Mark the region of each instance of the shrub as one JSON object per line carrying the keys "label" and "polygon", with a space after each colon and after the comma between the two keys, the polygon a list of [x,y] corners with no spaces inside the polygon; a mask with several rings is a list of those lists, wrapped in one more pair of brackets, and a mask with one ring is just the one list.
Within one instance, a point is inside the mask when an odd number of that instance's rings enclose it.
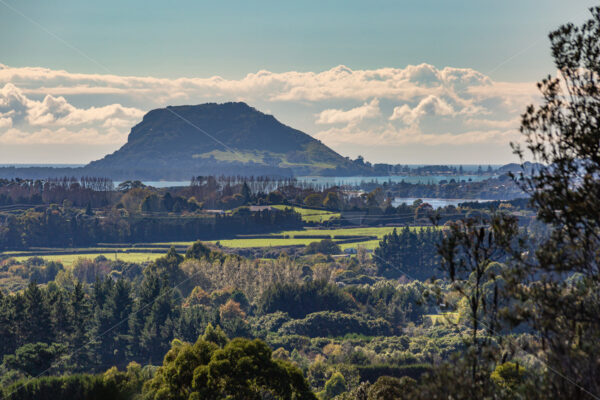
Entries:
{"label": "shrub", "polygon": [[396,365],[387,365],[376,365],[358,366],[361,381],[368,381],[372,383],[376,381],[383,376],[389,376],[397,378],[405,377],[409,377],[413,379],[418,380],[424,372],[431,372],[432,366],[428,364]]}
{"label": "shrub", "polygon": [[311,313],[322,311],[339,311],[348,312],[355,309],[356,305],[352,297],[341,289],[336,286],[327,283],[323,281],[313,281],[302,284],[292,283],[277,284],[268,288],[258,302],[258,309],[261,314],[272,313],[278,311],[286,312],[293,318],[302,318]]}
{"label": "shrub", "polygon": [[284,334],[294,334],[303,335],[311,337],[321,337],[342,336],[349,333],[357,333],[369,336],[387,336],[392,334],[393,330],[390,324],[386,321],[382,319],[369,319],[357,314],[347,314],[340,312],[327,312],[322,312],[312,313],[305,318],[300,320],[294,320],[286,323],[281,327],[280,332]]}
{"label": "shrub", "polygon": [[324,239],[317,242],[312,242],[306,247],[305,252],[307,254],[315,254],[319,253],[324,254],[341,254],[341,247],[330,239]]}
{"label": "shrub", "polygon": [[18,381],[4,389],[4,394],[3,399],[10,400],[44,400],[49,399],[92,400],[114,399],[118,400],[130,398],[131,394],[126,392],[113,380],[105,380],[102,375],[78,375],[46,377],[29,379],[25,381]]}

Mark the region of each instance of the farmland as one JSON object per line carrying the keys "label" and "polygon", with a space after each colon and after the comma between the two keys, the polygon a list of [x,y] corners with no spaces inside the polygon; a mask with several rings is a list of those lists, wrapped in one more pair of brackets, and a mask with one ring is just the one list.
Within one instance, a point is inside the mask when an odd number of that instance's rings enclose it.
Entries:
{"label": "farmland", "polygon": [[[319,229],[290,230],[254,237],[250,235],[231,239],[206,241],[207,243],[218,244],[223,247],[234,249],[279,247],[292,246],[306,246],[312,242],[324,239],[331,239],[336,242],[344,241],[340,244],[341,249],[355,248],[359,245],[371,250],[377,247],[383,236],[392,232],[394,227],[363,227],[359,228]],[[20,252],[6,252],[1,254],[8,256],[13,255],[18,262],[34,256],[39,256],[49,261],[57,261],[66,266],[70,266],[79,258],[87,258],[92,259],[101,255],[109,259],[140,263],[152,261],[163,254],[171,246],[176,246],[180,252],[193,243],[193,241],[175,242],[146,243],[119,247],[114,245],[110,246],[106,245],[95,247],[64,249],[53,251],[46,249],[36,249]],[[348,238],[356,238],[356,242],[347,243]],[[420,227],[414,227],[410,229],[423,229]],[[362,236],[366,240],[359,240]]]}
{"label": "farmland", "polygon": [[341,214],[338,212],[334,212],[323,210],[310,209],[306,208],[298,207],[293,206],[293,207],[282,205],[277,205],[272,207],[279,209],[292,208],[293,210],[301,215],[304,222],[309,222],[321,223],[326,222],[334,218],[339,218]]}
{"label": "farmland", "polygon": [[[150,262],[165,254],[163,253],[127,252],[92,252],[88,253],[77,253],[53,255],[41,255],[42,258],[48,261],[52,261],[59,262],[66,267],[71,267],[79,258],[94,259],[99,256],[103,256],[110,260],[117,260],[132,263],[139,263]],[[28,258],[36,256],[35,252],[31,252],[31,255],[14,257],[19,262],[24,261]]]}

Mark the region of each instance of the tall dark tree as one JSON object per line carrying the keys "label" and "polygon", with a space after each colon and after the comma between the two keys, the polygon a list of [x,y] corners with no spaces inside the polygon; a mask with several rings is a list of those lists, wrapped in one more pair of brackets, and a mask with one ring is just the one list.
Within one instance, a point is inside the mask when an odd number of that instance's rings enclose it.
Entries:
{"label": "tall dark tree", "polygon": [[591,19],[579,26],[566,24],[550,34],[552,52],[559,76],[555,78],[549,77],[538,84],[544,102],[539,106],[530,106],[523,116],[521,130],[525,138],[524,146],[515,145],[515,150],[522,160],[531,159],[539,164],[525,165],[517,181],[530,196],[537,211],[537,218],[552,227],[550,236],[536,251],[532,261],[517,253],[516,271],[526,273],[526,290],[517,293],[531,305],[524,317],[534,326],[542,338],[548,370],[549,398],[598,398],[600,394],[600,296],[600,189],[600,7],[591,9]]}
{"label": "tall dark tree", "polygon": [[243,198],[244,202],[244,204],[246,204],[250,202],[252,198],[252,194],[250,189],[246,181],[244,181],[244,182],[241,189],[241,194]]}
{"label": "tall dark tree", "polygon": [[412,279],[425,280],[436,275],[439,262],[439,256],[437,251],[437,247],[442,237],[442,231],[438,230],[428,229],[417,231],[408,227],[403,227],[399,232],[395,229],[389,234],[384,236],[378,247],[374,250],[373,257],[374,261],[378,267],[379,273],[385,276],[395,278],[404,275]]}
{"label": "tall dark tree", "polygon": [[[473,322],[481,325],[482,320],[477,317],[476,309],[486,301],[486,296],[470,295],[477,283],[488,279],[485,267],[494,256],[487,251],[491,244],[501,246],[508,266],[506,295],[517,307],[507,308],[506,317],[516,323],[526,323],[540,339],[543,380],[537,381],[530,376],[529,391],[522,393],[527,398],[596,399],[600,396],[600,279],[600,135],[600,8],[592,8],[592,18],[579,27],[569,23],[550,34],[553,55],[560,76],[556,78],[549,77],[538,84],[543,98],[541,106],[530,106],[522,117],[521,129],[526,143],[513,145],[516,154],[521,157],[523,171],[514,179],[530,197],[538,219],[549,227],[549,234],[538,239],[534,247],[527,247],[507,218],[501,218],[490,228],[452,230],[441,249],[449,277],[468,284]],[[461,398],[475,389],[472,384],[464,386],[464,381],[474,379],[463,372],[446,370],[437,371],[437,381],[430,382],[428,387],[438,391],[451,386],[454,398]],[[476,381],[481,389],[475,397],[501,397],[500,393],[490,391],[484,374]],[[478,351],[473,365],[491,360]],[[471,347],[477,349],[480,341],[474,340]],[[459,275],[470,271],[469,277]],[[488,320],[482,327],[491,326]]]}
{"label": "tall dark tree", "polygon": [[13,312],[13,296],[8,296],[0,291],[0,354],[10,354],[16,349],[17,337],[17,328],[15,322],[15,316]]}
{"label": "tall dark tree", "polygon": [[36,283],[32,282],[24,292],[23,297],[24,315],[22,333],[22,339],[24,343],[39,342],[50,343],[54,340],[50,308],[44,292]]}
{"label": "tall dark tree", "polygon": [[170,342],[174,339],[180,312],[181,297],[178,292],[166,284],[166,281],[162,280],[161,290],[158,295],[149,307],[149,312],[146,317],[140,336],[137,340],[139,340],[143,356],[151,363],[159,363],[168,349]]}
{"label": "tall dark tree", "polygon": [[106,369],[112,366],[122,366],[126,365],[127,355],[126,350],[129,346],[131,339],[129,335],[129,326],[128,321],[131,315],[133,301],[131,293],[131,285],[123,279],[119,279],[116,283],[107,285],[108,291],[105,300],[102,305],[96,307],[95,316],[95,324],[93,336],[96,347],[95,351],[100,369]]}
{"label": "tall dark tree", "polygon": [[73,290],[69,295],[69,305],[70,309],[69,314],[71,321],[72,330],[68,341],[71,354],[70,362],[75,371],[84,371],[91,363],[92,356],[90,347],[91,309],[90,303],[85,293],[83,283],[77,282]]}
{"label": "tall dark tree", "polygon": [[502,273],[496,261],[505,257],[504,239],[497,240],[497,236],[505,237],[517,235],[517,227],[515,219],[501,216],[494,220],[492,227],[487,227],[479,220],[471,219],[451,224],[448,233],[440,243],[439,250],[442,260],[442,268],[452,283],[452,289],[459,293],[467,303],[468,313],[468,325],[470,334],[466,341],[467,353],[463,359],[469,364],[470,371],[468,385],[471,399],[484,397],[489,386],[489,377],[501,355],[492,343],[501,338],[500,309],[506,305],[505,295],[502,293],[504,281],[498,278]]}

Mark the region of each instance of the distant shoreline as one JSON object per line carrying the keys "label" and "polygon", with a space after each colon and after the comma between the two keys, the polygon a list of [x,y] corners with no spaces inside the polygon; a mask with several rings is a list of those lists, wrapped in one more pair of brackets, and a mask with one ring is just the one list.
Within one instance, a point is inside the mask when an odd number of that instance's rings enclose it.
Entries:
{"label": "distant shoreline", "polygon": [[[17,168],[39,167],[52,168],[77,168],[86,166],[88,164],[66,163],[0,163],[0,168],[8,168],[12,167]],[[472,168],[476,169],[480,166],[490,166],[493,168],[499,168],[507,164],[445,164],[401,164],[407,166],[416,168],[434,166],[442,166],[455,167]]]}

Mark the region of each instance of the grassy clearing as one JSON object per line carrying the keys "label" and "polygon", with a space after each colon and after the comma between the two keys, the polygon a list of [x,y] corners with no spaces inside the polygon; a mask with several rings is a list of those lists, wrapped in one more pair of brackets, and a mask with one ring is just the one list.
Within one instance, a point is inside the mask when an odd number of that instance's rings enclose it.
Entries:
{"label": "grassy clearing", "polygon": [[[223,247],[237,248],[264,247],[280,246],[305,245],[322,239],[317,238],[296,238],[297,235],[301,235],[321,236],[324,238],[338,236],[375,236],[379,239],[361,242],[342,244],[341,249],[356,247],[362,245],[369,249],[373,249],[377,247],[383,236],[392,232],[395,227],[363,227],[361,228],[344,228],[327,230],[325,229],[316,229],[294,230],[273,233],[273,235],[284,235],[289,237],[285,239],[277,238],[244,238],[238,239],[218,240]],[[157,243],[154,245],[168,245],[189,246],[194,242],[166,242],[164,243]],[[418,230],[422,227],[412,227],[410,229]],[[215,243],[218,241],[215,240],[208,243]]]}
{"label": "grassy clearing", "polygon": [[[222,246],[232,248],[245,248],[268,247],[282,246],[303,245],[307,245],[314,241],[318,241],[320,239],[308,239],[300,238],[296,239],[292,238],[287,239],[277,238],[269,239],[271,238],[251,238],[247,239],[242,239],[220,240],[219,242]],[[218,241],[212,241],[208,243],[215,243]]]}
{"label": "grassy clearing", "polygon": [[370,240],[370,241],[351,243],[341,244],[340,246],[342,250],[344,250],[348,248],[356,248],[359,246],[363,247],[368,250],[374,250],[377,246],[378,248],[380,240]]}
{"label": "grassy clearing", "polygon": [[339,218],[341,213],[330,212],[332,211],[318,210],[310,209],[298,207],[294,207],[283,205],[276,205],[272,207],[282,210],[286,208],[291,208],[302,216],[302,220],[306,222],[315,222],[319,223],[328,221],[333,218]]}
{"label": "grassy clearing", "polygon": [[434,326],[440,325],[457,324],[459,321],[459,312],[448,312],[450,313],[432,314],[428,315],[424,315],[424,318],[429,318]]}
{"label": "grassy clearing", "polygon": [[[62,263],[65,267],[69,267],[73,265],[75,261],[81,258],[88,259],[93,259],[101,255],[105,256],[108,260],[113,260],[117,259],[125,262],[140,263],[152,261],[164,255],[163,253],[123,253],[97,252],[99,253],[79,254],[71,254],[49,255],[40,255],[40,257],[48,261],[54,261]],[[23,261],[35,255],[33,254],[30,256],[26,256],[14,257],[18,261]]]}
{"label": "grassy clearing", "polygon": [[[393,232],[394,227],[364,227],[362,228],[353,228],[327,229],[312,229],[289,231],[280,232],[279,234],[283,234],[292,237],[296,235],[320,235],[333,237],[334,236],[345,236],[349,235],[356,236],[376,236],[381,239],[386,234]],[[420,229],[419,227],[410,229]]]}
{"label": "grassy clearing", "polygon": [[263,155],[258,152],[241,152],[237,151],[233,153],[229,151],[213,150],[213,151],[206,153],[194,155],[191,157],[196,158],[209,158],[212,156],[219,161],[236,161],[246,163],[254,162],[257,163],[263,163]]}
{"label": "grassy clearing", "polygon": [[[393,230],[393,227],[374,227],[372,228],[355,228],[326,230],[314,229],[287,231],[276,233],[279,235],[285,235],[289,237],[285,239],[277,238],[259,238],[261,239],[250,238],[223,240],[219,241],[222,246],[233,248],[268,247],[278,246],[307,245],[312,242],[322,240],[318,238],[296,238],[296,236],[306,235],[328,237],[336,241],[333,236],[377,236],[378,240],[370,240],[362,242],[348,243],[340,245],[342,249],[351,248],[356,248],[359,244],[369,249],[374,249],[379,245],[379,239]],[[216,241],[211,241],[211,243],[216,243]],[[185,243],[176,243],[180,245]]]}
{"label": "grassy clearing", "polygon": [[[383,236],[393,231],[394,227],[363,227],[361,228],[345,228],[328,230],[318,229],[293,230],[274,233],[272,235],[284,235],[288,238],[246,238],[218,240],[222,246],[230,248],[249,248],[291,246],[305,246],[315,241],[319,241],[323,238],[330,238],[337,242],[343,239],[334,239],[334,236],[374,236],[378,238],[359,242],[340,244],[342,250],[361,246],[371,250],[375,249]],[[102,254],[109,259],[114,259],[117,251],[117,259],[129,262],[142,262],[151,261],[163,255],[168,250],[164,248],[158,253],[144,253],[143,250],[157,250],[157,246],[189,246],[194,243],[192,241],[180,242],[145,243],[139,247],[108,248],[102,247],[81,248],[75,249],[80,253],[74,254],[48,255],[39,255],[44,259],[62,262],[64,266],[71,265],[79,258],[88,258],[92,259]],[[27,255],[15,257],[18,261],[41,254],[32,250]],[[319,236],[322,238],[311,238],[295,237],[304,235]],[[423,229],[420,227],[411,227],[411,229]],[[18,253],[16,252],[4,252],[3,254]],[[217,240],[206,242],[215,244]],[[312,212],[313,210],[303,209]],[[122,252],[126,250],[131,252]]]}

